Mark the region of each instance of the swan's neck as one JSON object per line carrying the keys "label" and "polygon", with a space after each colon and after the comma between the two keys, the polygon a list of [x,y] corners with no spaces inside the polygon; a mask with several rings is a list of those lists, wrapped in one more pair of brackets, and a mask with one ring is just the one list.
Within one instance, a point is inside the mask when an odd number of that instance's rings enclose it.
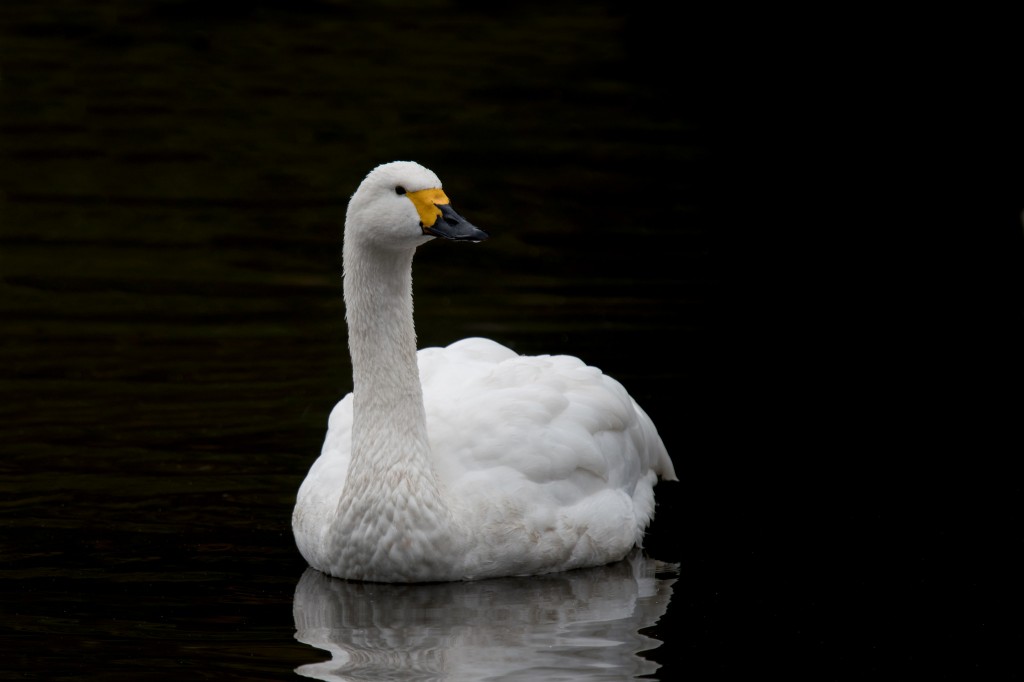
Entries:
{"label": "swan's neck", "polygon": [[399,458],[414,461],[427,451],[425,415],[416,357],[416,342],[413,318],[411,281],[412,251],[393,252],[364,248],[346,249],[344,287],[354,385],[354,437],[353,458],[366,459],[371,451],[380,448],[379,436],[401,437],[403,448],[380,454],[390,461]]}
{"label": "swan's neck", "polygon": [[[411,283],[412,251],[388,251],[346,242],[344,257],[344,286],[354,387],[351,459],[339,510],[339,520],[353,532],[347,543],[380,542],[388,535],[402,550],[396,550],[396,571],[403,571],[422,560],[417,555],[432,544],[449,542],[453,526],[452,513],[432,464],[422,392],[417,363]],[[367,575],[371,579],[385,576]]]}

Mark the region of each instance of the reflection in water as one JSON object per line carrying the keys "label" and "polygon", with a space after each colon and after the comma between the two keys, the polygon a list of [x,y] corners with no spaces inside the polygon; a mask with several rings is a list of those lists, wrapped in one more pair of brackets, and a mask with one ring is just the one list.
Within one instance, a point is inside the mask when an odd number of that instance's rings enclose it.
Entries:
{"label": "reflection in water", "polygon": [[630,558],[609,566],[547,575],[468,582],[409,585],[358,583],[331,578],[311,568],[306,570],[296,588],[293,609],[297,640],[332,653],[332,660],[298,667],[296,673],[321,680],[445,679],[453,680],[520,679],[621,679],[654,673],[659,665],[636,654],[658,647],[661,642],[638,632],[655,624],[667,608],[675,579],[658,577],[676,568],[634,553]]}

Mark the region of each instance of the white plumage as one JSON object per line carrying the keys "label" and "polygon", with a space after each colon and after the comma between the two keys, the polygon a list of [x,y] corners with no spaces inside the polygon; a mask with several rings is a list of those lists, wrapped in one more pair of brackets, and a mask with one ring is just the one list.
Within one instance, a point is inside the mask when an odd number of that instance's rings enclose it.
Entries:
{"label": "white plumage", "polygon": [[673,465],[651,420],[617,381],[572,356],[521,356],[489,339],[469,338],[445,347],[416,351],[412,309],[411,272],[414,249],[435,236],[476,242],[487,237],[451,209],[435,174],[414,162],[392,162],[371,171],[351,199],[346,219],[344,254],[345,294],[355,389],[332,410],[323,450],[299,490],[292,521],[297,547],[312,567],[337,577],[384,582],[443,581],[544,573],[618,561],[640,542],[654,512],[654,486],[659,476],[675,481]]}

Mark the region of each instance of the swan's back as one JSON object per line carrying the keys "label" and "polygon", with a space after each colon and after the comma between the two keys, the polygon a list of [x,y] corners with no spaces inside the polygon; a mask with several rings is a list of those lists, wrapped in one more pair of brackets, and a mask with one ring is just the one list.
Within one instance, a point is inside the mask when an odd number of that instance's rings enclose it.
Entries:
{"label": "swan's back", "polygon": [[[490,340],[472,337],[446,347],[420,350],[418,357],[431,441],[442,479],[468,496],[475,490],[501,487],[508,492],[515,484],[539,486],[549,502],[572,506],[599,490],[613,489],[632,494],[638,481],[651,472],[674,481],[672,462],[652,422],[617,381],[570,355],[522,356]],[[654,506],[642,519],[645,526]],[[498,476],[503,469],[509,476]]]}

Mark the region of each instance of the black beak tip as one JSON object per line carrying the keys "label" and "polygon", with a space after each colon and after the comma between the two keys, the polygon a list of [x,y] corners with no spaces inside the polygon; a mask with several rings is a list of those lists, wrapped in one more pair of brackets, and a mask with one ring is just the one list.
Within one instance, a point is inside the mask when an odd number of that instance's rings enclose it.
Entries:
{"label": "black beak tip", "polygon": [[445,225],[440,227],[436,226],[423,229],[429,235],[455,241],[481,242],[486,240],[490,237],[487,233],[472,225],[464,222],[456,226]]}
{"label": "black beak tip", "polygon": [[437,205],[441,213],[434,225],[424,229],[425,233],[451,240],[477,242],[483,241],[489,238],[488,234],[467,221],[447,204]]}

